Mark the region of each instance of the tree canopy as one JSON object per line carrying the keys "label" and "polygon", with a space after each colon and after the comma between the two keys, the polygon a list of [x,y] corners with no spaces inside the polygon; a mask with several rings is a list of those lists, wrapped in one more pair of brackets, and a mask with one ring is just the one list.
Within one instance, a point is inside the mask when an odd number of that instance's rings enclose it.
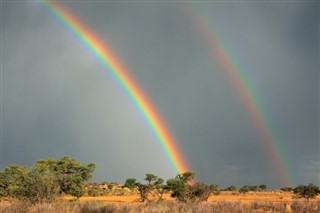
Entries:
{"label": "tree canopy", "polygon": [[87,164],[83,164],[68,156],[65,156],[56,161],[56,160],[50,158],[45,160],[38,160],[31,169],[30,171],[28,167],[15,165],[7,167],[2,171],[0,173],[0,196],[5,196],[10,198],[27,199],[33,203],[45,201],[52,201],[57,195],[67,194],[78,197],[82,196],[84,192],[85,182],[92,178],[92,174],[95,170],[95,164],[91,163]]}

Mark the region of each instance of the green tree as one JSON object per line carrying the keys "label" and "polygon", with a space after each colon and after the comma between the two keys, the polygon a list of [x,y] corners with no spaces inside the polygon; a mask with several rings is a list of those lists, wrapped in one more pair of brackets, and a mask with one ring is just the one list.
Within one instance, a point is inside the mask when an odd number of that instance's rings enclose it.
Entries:
{"label": "green tree", "polygon": [[29,174],[26,183],[27,183],[26,188],[26,198],[33,204],[41,202],[51,202],[55,200],[59,195],[60,188],[55,173],[50,170],[39,170],[35,167]]}
{"label": "green tree", "polygon": [[239,192],[245,194],[249,192],[250,191],[250,187],[246,185],[242,187],[239,189]]}
{"label": "green tree", "polygon": [[54,170],[57,176],[60,188],[60,193],[63,193],[78,197],[78,198],[82,196],[84,193],[85,181],[87,181],[92,178],[92,174],[95,170],[95,163],[83,164],[68,156],[66,156],[59,159],[54,167]]}
{"label": "green tree", "polygon": [[284,188],[280,188],[280,190],[285,192],[289,192],[293,191],[293,188],[291,187],[282,187]]}
{"label": "green tree", "polygon": [[265,191],[267,189],[267,185],[263,184],[262,184],[259,186],[260,190]]}
{"label": "green tree", "polygon": [[319,193],[320,195],[320,191],[319,187],[314,184],[311,183],[307,185],[300,185],[293,189],[294,194],[298,195],[298,197],[310,199],[311,198],[315,198]]}
{"label": "green tree", "polygon": [[171,191],[171,197],[173,197],[180,201],[185,202],[189,199],[190,199],[191,185],[195,175],[193,172],[187,172],[179,174],[173,179],[171,179],[167,180],[167,182],[166,189],[170,191]]}
{"label": "green tree", "polygon": [[141,202],[149,201],[148,199],[148,195],[151,189],[151,185],[143,184],[139,182],[138,182],[134,185],[137,187],[140,197]]}
{"label": "green tree", "polygon": [[27,184],[27,180],[29,172],[29,170],[27,167],[23,166],[16,165],[12,165],[12,166],[7,167],[2,171],[0,173],[0,181],[1,191],[0,189],[1,196],[5,196],[5,197],[22,199],[26,197],[27,191],[27,187],[26,189]]}
{"label": "green tree", "polygon": [[155,196],[156,196],[158,200],[162,200],[163,196],[166,191],[166,188],[164,184],[164,180],[161,178],[159,178],[155,181],[154,186]]}
{"label": "green tree", "polygon": [[247,186],[249,189],[249,191],[258,191],[259,187],[258,185],[254,185],[252,186]]}
{"label": "green tree", "polygon": [[148,181],[148,184],[151,185],[151,183],[156,181],[157,180],[157,176],[156,175],[147,173],[146,176],[145,180]]}
{"label": "green tree", "polygon": [[128,178],[127,180],[126,178],[125,185],[124,183],[123,187],[126,187],[130,189],[131,190],[135,188],[136,187],[136,183],[137,183],[135,178]]}
{"label": "green tree", "polygon": [[195,177],[195,173],[188,171],[189,172],[185,172],[177,175],[176,178],[177,179],[181,180],[187,183],[191,183],[189,182],[193,181],[194,177]]}
{"label": "green tree", "polygon": [[148,201],[152,201],[156,199],[161,200],[165,190],[163,183],[165,181],[161,178],[158,178],[157,176],[153,174],[147,173],[145,179],[143,179],[147,181],[147,184],[143,184],[139,182],[136,182],[136,179],[132,178],[127,179],[125,184],[124,186],[133,188],[135,187],[138,191],[140,196],[140,200],[143,202]]}
{"label": "green tree", "polygon": [[51,202],[58,195],[63,193],[79,197],[84,193],[84,182],[88,180],[92,177],[92,173],[95,169],[95,164],[91,163],[86,165],[79,162],[69,157],[63,157],[57,161],[53,160],[55,159],[40,160],[36,162],[31,171],[27,167],[14,165],[7,167],[2,171],[0,173],[0,196],[5,196],[10,198],[27,199],[33,203],[42,202]]}
{"label": "green tree", "polygon": [[180,201],[185,202],[187,201],[188,196],[189,192],[189,188],[190,186],[184,181],[180,179],[175,178],[173,179],[168,179],[167,182],[166,189],[170,191],[171,191],[171,197],[175,198]]}
{"label": "green tree", "polygon": [[229,191],[237,191],[237,188],[233,185],[232,185],[228,187],[224,190]]}

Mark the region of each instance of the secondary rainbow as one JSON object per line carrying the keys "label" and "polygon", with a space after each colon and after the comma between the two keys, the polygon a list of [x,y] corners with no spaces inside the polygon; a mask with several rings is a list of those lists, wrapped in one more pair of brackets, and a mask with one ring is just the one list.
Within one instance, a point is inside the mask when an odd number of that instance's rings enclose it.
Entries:
{"label": "secondary rainbow", "polygon": [[78,17],[77,17],[56,1],[40,1],[54,18],[58,21],[68,30],[73,34],[82,45],[89,50],[101,64],[112,76],[127,95],[135,106],[138,111],[140,112],[148,126],[152,131],[157,141],[163,150],[170,163],[169,163],[175,173],[181,173],[187,171],[189,169],[170,131],[167,129],[165,124],[158,112],[139,87],[121,63],[121,62],[107,45],[87,27],[82,23]]}
{"label": "secondary rainbow", "polygon": [[280,154],[285,155],[285,153],[281,144],[276,137],[270,120],[267,115],[261,100],[260,96],[257,95],[248,77],[238,61],[234,53],[228,49],[222,39],[212,27],[200,13],[198,13],[197,9],[189,4],[185,4],[190,17],[192,18],[194,25],[203,37],[214,58],[220,63],[229,79],[230,83],[240,98],[253,124],[257,129],[261,137],[263,144],[275,170],[276,175],[283,186],[291,186],[291,180],[289,177],[289,171],[287,164]]}
{"label": "secondary rainbow", "polygon": [[292,186],[292,180],[289,178],[290,174],[289,163],[285,161],[286,159],[286,153],[282,145],[276,136],[274,128],[266,110],[261,97],[257,93],[255,89],[241,64],[233,51],[228,48],[223,40],[219,35],[215,29],[199,11],[197,7],[189,2],[184,2],[183,6],[186,10],[192,22],[196,29],[201,35],[214,58],[218,61],[225,72],[234,90],[239,97],[253,124],[259,133],[264,146],[274,168],[276,177],[282,186]]}

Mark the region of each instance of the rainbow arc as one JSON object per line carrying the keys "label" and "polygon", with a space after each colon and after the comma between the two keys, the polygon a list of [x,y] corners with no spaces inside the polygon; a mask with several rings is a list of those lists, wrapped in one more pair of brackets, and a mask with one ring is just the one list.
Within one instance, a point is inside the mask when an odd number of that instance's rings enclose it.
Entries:
{"label": "rainbow arc", "polygon": [[172,169],[175,173],[175,174],[184,172],[189,170],[189,169],[174,139],[157,110],[139,87],[139,86],[130,75],[128,70],[126,70],[120,61],[113,52],[111,48],[96,35],[88,27],[83,24],[78,17],[59,4],[55,1],[43,0],[42,3],[51,15],[63,25],[67,30],[71,32],[84,47],[89,50],[105,69],[115,80],[135,106],[142,116],[154,135],[166,156]]}

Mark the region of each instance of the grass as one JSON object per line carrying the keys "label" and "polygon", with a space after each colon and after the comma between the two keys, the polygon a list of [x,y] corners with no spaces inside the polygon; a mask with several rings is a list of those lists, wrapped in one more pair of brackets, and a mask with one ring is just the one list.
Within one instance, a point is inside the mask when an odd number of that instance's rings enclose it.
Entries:
{"label": "grass", "polygon": [[54,213],[58,212],[67,213],[132,213],[136,212],[149,213],[177,213],[181,212],[186,213],[205,213],[209,212],[216,213],[260,213],[265,212],[284,213],[282,212],[313,213],[320,212],[320,195],[315,199],[310,200],[300,199],[294,199],[292,193],[283,193],[278,191],[261,192],[242,194],[233,194],[229,192],[223,192],[217,196],[211,196],[207,202],[197,203],[182,203],[174,201],[167,193],[164,197],[164,200],[157,202],[142,203],[138,201],[139,195],[114,196],[110,195],[97,197],[81,197],[79,200],[72,197],[64,197],[53,203],[45,203],[34,205],[27,202],[17,201],[4,201],[0,202],[0,213]]}
{"label": "grass", "polygon": [[275,203],[273,202],[268,202],[258,201],[250,203],[235,201],[225,201],[196,203],[183,203],[171,201],[155,202],[141,204],[119,203],[108,203],[100,201],[89,201],[67,202],[57,202],[49,204],[47,203],[32,205],[26,202],[1,202],[0,207],[0,212],[7,213],[54,213],[58,212],[71,213],[132,213],[136,212],[153,213],[170,213],[174,212],[179,213],[179,212],[188,213],[205,213],[209,212],[216,213],[231,213],[235,212],[239,213],[264,212],[292,212],[303,213],[301,212],[313,213],[320,212],[320,201],[311,201],[299,200],[299,201]]}

